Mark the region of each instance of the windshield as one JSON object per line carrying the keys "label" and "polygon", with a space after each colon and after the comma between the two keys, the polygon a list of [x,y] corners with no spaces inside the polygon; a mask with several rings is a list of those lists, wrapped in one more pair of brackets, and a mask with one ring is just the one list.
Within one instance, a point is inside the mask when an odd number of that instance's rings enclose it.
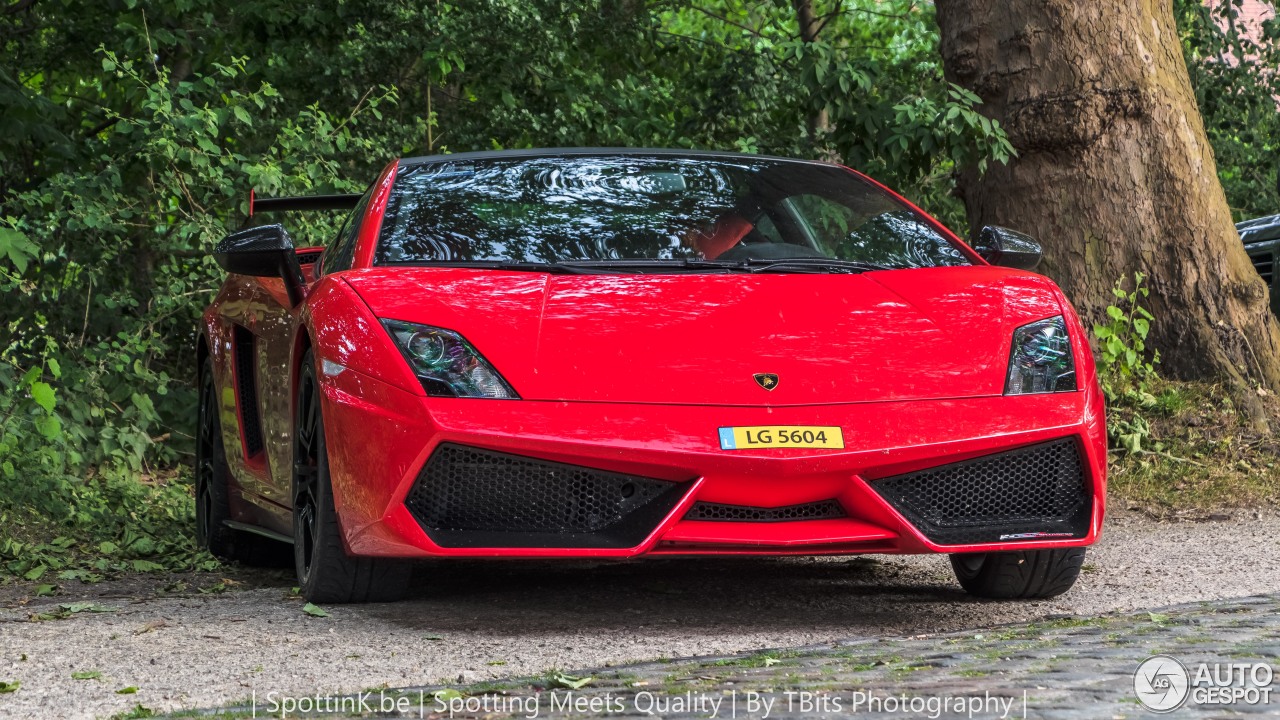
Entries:
{"label": "windshield", "polygon": [[710,266],[767,264],[796,270],[839,265],[864,269],[969,265],[965,256],[922,217],[880,189],[841,167],[763,158],[615,154],[449,160],[404,166],[399,170],[386,210],[375,259],[376,264],[519,264],[522,268],[541,265],[607,263],[628,267],[704,268]]}

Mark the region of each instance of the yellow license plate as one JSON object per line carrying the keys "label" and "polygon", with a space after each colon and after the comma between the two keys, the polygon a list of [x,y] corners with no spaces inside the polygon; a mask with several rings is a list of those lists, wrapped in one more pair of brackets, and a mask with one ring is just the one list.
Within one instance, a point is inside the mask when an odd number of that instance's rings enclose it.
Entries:
{"label": "yellow license plate", "polygon": [[753,427],[725,427],[719,428],[720,447],[725,450],[741,450],[759,448],[828,448],[841,449],[845,447],[841,427],[803,426],[755,426]]}

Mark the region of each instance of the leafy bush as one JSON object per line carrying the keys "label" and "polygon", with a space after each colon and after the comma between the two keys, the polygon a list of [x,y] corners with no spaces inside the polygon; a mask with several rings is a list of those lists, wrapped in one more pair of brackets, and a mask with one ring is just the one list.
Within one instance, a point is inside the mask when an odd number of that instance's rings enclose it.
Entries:
{"label": "leafy bush", "polygon": [[1132,290],[1125,290],[1125,279],[1118,280],[1111,292],[1120,302],[1107,307],[1107,322],[1094,325],[1094,333],[1099,343],[1098,364],[1105,391],[1111,398],[1133,391],[1141,393],[1146,391],[1146,381],[1156,378],[1155,366],[1160,362],[1158,349],[1148,357],[1146,343],[1153,317],[1149,311],[1140,305],[1140,299],[1149,296],[1149,288],[1142,286],[1147,275],[1136,271]]}
{"label": "leafy bush", "polygon": [[1280,116],[1276,102],[1280,90],[1280,18],[1274,18],[1253,29],[1244,27],[1239,19],[1240,1],[1232,0],[1207,3],[1202,0],[1175,0],[1174,5],[1192,84],[1217,164],[1218,174],[1237,221],[1280,213],[1280,187],[1276,176],[1280,169]]}
{"label": "leafy bush", "polygon": [[1149,355],[1146,342],[1154,317],[1139,301],[1149,295],[1149,289],[1143,285],[1148,276],[1138,271],[1133,278],[1132,290],[1126,290],[1126,278],[1118,281],[1111,291],[1119,303],[1107,307],[1107,322],[1095,324],[1093,328],[1098,347],[1096,354],[1100,382],[1108,402],[1108,435],[1113,445],[1132,453],[1142,452],[1144,443],[1152,439],[1151,425],[1144,413],[1177,403],[1177,398],[1163,393],[1158,397],[1151,392],[1151,384],[1159,379],[1155,367],[1159,362],[1159,351],[1154,349]]}
{"label": "leafy bush", "polygon": [[[375,155],[381,148],[354,132],[363,116],[396,99],[390,90],[369,97],[346,120],[336,120],[314,106],[290,113],[270,84],[247,92],[223,89],[244,73],[245,59],[217,66],[217,75],[174,82],[163,68],[138,65],[103,49],[102,70],[119,78],[123,88],[141,98],[136,113],[113,117],[113,128],[84,167],[72,167],[6,199],[0,262],[0,323],[0,466],[0,568],[35,579],[50,570],[73,574],[207,565],[211,559],[195,551],[190,536],[194,513],[188,477],[172,470],[192,454],[194,332],[200,309],[222,277],[203,253],[233,227],[248,183],[266,193],[361,190],[338,166],[344,151]],[[329,236],[330,220],[291,222],[300,238]],[[247,135],[267,138],[259,147],[238,140]]]}

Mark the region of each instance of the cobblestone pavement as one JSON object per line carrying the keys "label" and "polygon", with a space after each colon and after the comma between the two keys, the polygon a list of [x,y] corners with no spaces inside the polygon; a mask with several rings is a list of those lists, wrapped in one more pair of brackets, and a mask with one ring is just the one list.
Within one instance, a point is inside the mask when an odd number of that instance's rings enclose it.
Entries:
{"label": "cobblestone pavement", "polygon": [[[816,647],[856,637],[864,642],[852,647],[872,661],[872,650],[915,657],[895,649],[906,636],[939,635],[1065,617],[1089,618],[1157,607],[1280,593],[1280,516],[1269,510],[1209,521],[1156,522],[1135,513],[1113,510],[1100,544],[1091,548],[1082,576],[1070,593],[1047,601],[985,602],[963,595],[944,556],[885,556],[841,558],[677,558],[630,562],[466,562],[427,567],[413,598],[401,603],[325,607],[326,618],[305,613],[293,579],[281,571],[167,578],[147,574],[83,586],[67,581],[53,597],[38,596],[35,583],[0,585],[0,691],[0,720],[92,720],[130,713],[139,705],[161,713],[238,704],[250,696],[352,693],[365,688],[477,683],[546,676],[551,668],[623,667],[663,657],[728,657],[765,648]],[[959,668],[971,680],[982,668]]]}
{"label": "cobblestone pavement", "polygon": [[[910,637],[886,637],[744,655],[663,661],[468,687],[377,691],[344,699],[360,712],[344,715],[334,699],[324,717],[445,717],[478,718],[571,717],[752,718],[1031,718],[1091,720],[1157,716],[1138,705],[1134,690],[1134,670],[1147,657],[1161,653],[1179,659],[1194,677],[1199,663],[1265,663],[1273,668],[1280,653],[1280,594],[1235,600],[1197,603],[1154,611],[1085,618],[1071,617],[979,630]],[[1172,718],[1280,717],[1280,691],[1274,700],[1257,704],[1199,705],[1190,699]],[[1280,683],[1265,675],[1261,687],[1268,693]],[[404,713],[380,713],[399,702]],[[569,687],[587,677],[592,680],[576,691]],[[252,709],[243,707],[230,710],[232,717]],[[1236,687],[1254,687],[1248,679]],[[270,707],[258,704],[259,716]]]}

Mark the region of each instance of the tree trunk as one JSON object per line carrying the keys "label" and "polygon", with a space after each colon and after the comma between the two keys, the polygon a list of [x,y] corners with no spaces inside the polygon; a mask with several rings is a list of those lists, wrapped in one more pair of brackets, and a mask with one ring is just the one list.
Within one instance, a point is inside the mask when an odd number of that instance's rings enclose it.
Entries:
{"label": "tree trunk", "polygon": [[1236,233],[1190,82],[1169,0],[936,0],[946,78],[977,93],[984,101],[984,113],[1002,122],[1019,154],[1008,166],[993,166],[982,177],[972,168],[962,171],[961,186],[972,230],[995,223],[1032,234],[1044,244],[1045,258],[1041,271],[1056,279],[1088,322],[1103,318],[1115,281],[1141,271],[1150,275],[1147,305],[1154,315],[1149,345],[1161,350],[1162,368],[1173,376],[1189,379],[1225,379],[1240,387],[1249,381],[1280,389],[1280,331],[1270,311],[1268,289],[1253,268]]}
{"label": "tree trunk", "polygon": [[[813,0],[791,0],[796,14],[800,38],[805,43],[811,43],[815,42],[824,24],[816,15],[813,5]],[[824,143],[832,128],[830,122],[828,110],[824,107],[811,111],[808,120],[809,139],[815,144]],[[825,159],[833,162],[838,159],[831,150],[827,150]],[[842,4],[837,3],[837,12]]]}

